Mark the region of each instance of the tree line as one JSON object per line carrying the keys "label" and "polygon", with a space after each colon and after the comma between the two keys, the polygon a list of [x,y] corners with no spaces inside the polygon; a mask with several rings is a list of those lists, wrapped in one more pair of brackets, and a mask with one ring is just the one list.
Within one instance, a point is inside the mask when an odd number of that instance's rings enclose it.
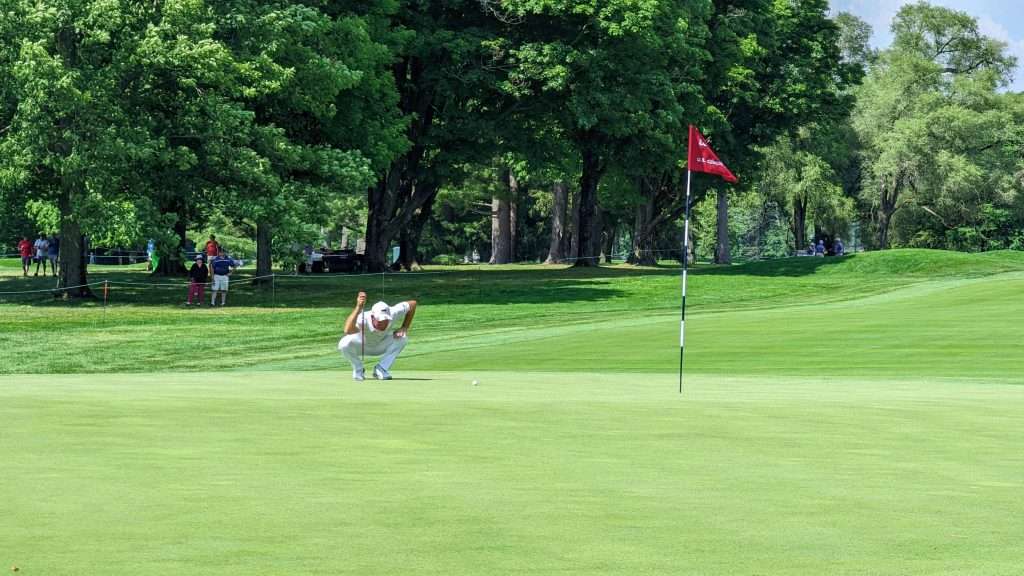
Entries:
{"label": "tree line", "polygon": [[[286,1],[255,0],[7,0],[0,25],[0,229],[4,240],[38,227],[61,233],[61,286],[87,284],[84,236],[94,244],[125,245],[155,238],[162,256],[159,273],[177,273],[188,231],[226,222],[255,242],[258,273],[266,273],[312,230],[350,229],[364,238],[367,269],[416,268],[421,261],[479,246],[493,263],[525,259],[596,266],[600,255],[623,249],[632,263],[654,263],[661,248],[678,245],[687,125],[699,125],[741,182],[737,187],[696,177],[694,198],[716,260],[727,263],[738,240],[737,222],[780,251],[803,248],[812,227],[817,237],[845,234],[857,223],[870,247],[913,245],[973,249],[1021,245],[1021,96],[1004,91],[1015,65],[1004,44],[980,34],[974,18],[922,2],[902,8],[893,24],[895,43],[881,53],[868,48],[868,25],[849,14],[830,15],[827,0],[438,0]],[[397,264],[388,257],[394,245],[401,247]]]}

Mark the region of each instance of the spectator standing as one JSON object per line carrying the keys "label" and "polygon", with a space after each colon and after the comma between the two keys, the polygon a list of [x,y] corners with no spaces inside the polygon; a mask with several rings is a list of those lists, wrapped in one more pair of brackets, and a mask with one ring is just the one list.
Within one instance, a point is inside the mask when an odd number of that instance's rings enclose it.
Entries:
{"label": "spectator standing", "polygon": [[41,264],[43,271],[43,276],[46,277],[48,250],[48,243],[45,234],[40,233],[39,238],[35,241],[34,246],[36,267],[34,276],[39,276],[39,269]]}
{"label": "spectator standing", "polygon": [[212,261],[221,253],[221,248],[214,235],[211,234],[208,241],[206,242],[205,247],[206,261],[212,264]]}
{"label": "spectator standing", "polygon": [[57,261],[59,256],[59,249],[60,243],[59,239],[56,235],[52,235],[48,241],[48,257],[51,268],[52,274],[56,276]]}
{"label": "spectator standing", "polygon": [[155,253],[155,243],[153,239],[149,239],[147,243],[147,249],[146,247],[147,257],[147,270],[152,271]]}
{"label": "spectator standing", "polygon": [[844,255],[845,248],[840,238],[837,237],[834,243],[833,248],[835,256],[840,256]]}
{"label": "spectator standing", "polygon": [[23,276],[27,276],[30,268],[33,254],[33,244],[28,240],[27,236],[23,236],[22,240],[18,244],[18,250],[21,256],[23,272]]}
{"label": "spectator standing", "polygon": [[213,282],[211,291],[212,295],[211,300],[211,306],[216,306],[216,299],[219,291],[221,294],[221,306],[226,305],[226,300],[229,282],[229,277],[234,267],[234,261],[226,255],[223,249],[220,249],[218,256],[213,261],[211,265],[213,273]]}
{"label": "spectator standing", "polygon": [[312,273],[313,257],[314,250],[312,244],[307,244],[303,249],[305,265],[305,273]]}
{"label": "spectator standing", "polygon": [[186,305],[191,306],[194,298],[196,299],[196,304],[201,307],[204,297],[204,289],[209,277],[209,269],[206,265],[202,254],[196,254],[195,261],[189,271],[190,282],[189,287],[188,297]]}
{"label": "spectator standing", "polygon": [[825,253],[825,246],[823,240],[819,239],[815,247],[814,253],[816,257],[824,257]]}

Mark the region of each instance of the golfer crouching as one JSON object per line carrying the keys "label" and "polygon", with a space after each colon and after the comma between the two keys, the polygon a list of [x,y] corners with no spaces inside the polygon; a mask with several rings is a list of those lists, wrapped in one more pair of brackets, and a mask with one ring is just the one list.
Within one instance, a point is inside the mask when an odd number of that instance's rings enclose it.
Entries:
{"label": "golfer crouching", "polygon": [[417,304],[414,299],[389,306],[384,302],[376,302],[369,312],[364,311],[366,300],[366,292],[359,292],[356,305],[346,320],[344,328],[345,336],[339,341],[338,348],[341,353],[353,366],[353,379],[359,381],[365,380],[365,369],[362,358],[367,354],[380,357],[373,371],[374,378],[381,380],[391,380],[390,368],[407,343],[407,335],[413,320]]}

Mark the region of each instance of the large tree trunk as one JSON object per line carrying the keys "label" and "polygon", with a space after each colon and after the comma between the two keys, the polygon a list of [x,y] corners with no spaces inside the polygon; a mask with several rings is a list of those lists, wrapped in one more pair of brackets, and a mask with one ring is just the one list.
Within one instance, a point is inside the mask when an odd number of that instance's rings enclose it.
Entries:
{"label": "large tree trunk", "polygon": [[728,192],[724,187],[717,190],[717,213],[716,242],[715,261],[719,264],[731,264],[730,242],[728,219]]}
{"label": "large tree trunk", "polygon": [[601,250],[605,263],[611,264],[613,261],[613,252],[615,247],[616,233],[619,226],[606,223],[602,237],[602,250]]}
{"label": "large tree trunk", "polygon": [[76,298],[93,297],[93,293],[88,286],[87,266],[88,262],[85,247],[85,242],[79,222],[72,209],[70,191],[65,190],[61,193],[58,203],[60,214],[60,228],[61,240],[59,258],[59,273],[57,287],[66,289],[63,292],[64,297]]}
{"label": "large tree trunk", "polygon": [[603,172],[602,164],[598,152],[590,146],[584,145],[582,157],[583,163],[579,188],[580,192],[576,224],[574,233],[576,249],[574,254],[575,260],[574,266],[581,267],[590,267],[598,265],[598,255],[592,253],[594,232],[594,218],[597,201],[597,188]]}
{"label": "large tree trunk", "polygon": [[392,240],[398,237],[425,203],[437,194],[438,184],[433,180],[430,167],[425,160],[430,145],[429,138],[435,113],[433,85],[423,78],[428,64],[417,58],[406,58],[395,63],[393,73],[400,96],[399,107],[412,118],[405,133],[412,145],[406,153],[392,162],[389,168],[376,185],[368,190],[368,208],[364,264],[367,270],[374,272],[386,270],[388,266],[388,249]]}
{"label": "large tree trunk", "polygon": [[880,201],[877,213],[878,235],[878,245],[879,249],[888,249],[890,244],[890,226],[892,218],[897,210],[897,201],[900,193],[899,184],[899,175],[892,176],[891,184],[883,181],[880,190]]}
{"label": "large tree trunk", "polygon": [[595,264],[600,263],[600,257],[602,253],[604,235],[606,226],[606,217],[604,212],[599,205],[595,205],[592,221],[590,245],[587,251],[587,255],[595,256],[594,260]]}
{"label": "large tree trunk", "polygon": [[257,222],[256,237],[256,258],[257,262],[256,277],[269,276],[272,272],[272,259],[271,255],[272,243],[272,228],[270,224],[265,222]]}
{"label": "large tree trunk", "polygon": [[799,197],[794,197],[792,209],[792,217],[791,228],[794,238],[795,250],[799,251],[807,247],[806,226],[806,200]]}
{"label": "large tree trunk", "polygon": [[557,182],[552,187],[553,203],[552,208],[550,241],[548,253],[545,263],[549,264],[560,263],[564,258],[564,250],[566,235],[566,224],[568,197],[568,185],[564,182]]}
{"label": "large tree trunk", "polygon": [[182,254],[185,248],[187,232],[187,223],[183,215],[184,211],[179,201],[177,205],[171,208],[178,216],[174,224],[173,228],[178,240],[178,244],[175,250],[170,253],[161,255],[157,269],[152,273],[155,275],[168,276],[178,276],[187,273],[187,269],[182,261]]}
{"label": "large tree trunk", "polygon": [[392,240],[399,238],[402,231],[407,227],[427,202],[433,201],[438,191],[438,185],[421,175],[414,179],[400,180],[395,176],[387,176],[367,192],[369,196],[367,219],[364,264],[368,271],[379,272],[387,269],[389,260],[387,252]]}
{"label": "large tree trunk", "polygon": [[399,259],[397,263],[398,267],[407,271],[418,271],[422,269],[418,259],[418,247],[425,225],[432,215],[432,210],[436,193],[415,213],[408,226],[404,227],[400,235],[400,250]]}
{"label": "large tree trunk", "polygon": [[513,172],[509,169],[508,176],[509,208],[509,261],[513,262],[517,261],[517,252],[516,248],[517,244],[517,208],[520,197],[519,183]]}
{"label": "large tree trunk", "polygon": [[891,221],[893,213],[883,209],[879,209],[877,214],[878,216],[878,249],[888,249],[890,241],[889,233]]}
{"label": "large tree trunk", "polygon": [[655,252],[655,228],[652,223],[655,217],[656,191],[645,178],[639,178],[640,193],[644,200],[636,207],[631,252],[627,262],[631,264],[642,265],[655,265],[657,260]]}
{"label": "large tree trunk", "polygon": [[392,169],[373,187],[368,190],[368,206],[363,263],[367,272],[380,272],[387,269],[388,263],[387,252],[391,239],[386,230],[390,213],[393,209],[398,186],[398,177],[397,170]]}
{"label": "large tree trunk", "polygon": [[386,235],[384,228],[384,221],[380,209],[373,203],[369,203],[366,232],[364,246],[363,263],[367,272],[379,272],[384,270],[388,267],[387,252],[391,239]]}
{"label": "large tree trunk", "polygon": [[490,264],[507,264],[511,262],[514,243],[514,232],[513,209],[515,198],[515,192],[516,182],[510,170],[506,169],[501,172],[501,184],[504,189],[501,195],[492,197],[491,228],[491,249]]}
{"label": "large tree trunk", "polygon": [[[495,195],[492,199],[491,220],[491,251],[489,264],[507,264],[510,260],[510,245],[511,241],[510,230],[510,207],[508,199]],[[502,179],[507,185],[507,175],[503,175]]]}
{"label": "large tree trunk", "polygon": [[497,196],[492,196],[490,213],[491,227],[491,237],[490,242],[491,248],[491,252],[488,263],[493,264],[497,263],[498,259],[498,252],[502,244],[501,235],[501,199]]}
{"label": "large tree trunk", "polygon": [[568,208],[567,229],[566,228],[567,236],[563,246],[566,259],[571,263],[575,262],[575,257],[578,252],[577,244],[578,240],[578,236],[576,232],[579,218],[579,199],[580,195],[579,190],[574,187],[570,192]]}

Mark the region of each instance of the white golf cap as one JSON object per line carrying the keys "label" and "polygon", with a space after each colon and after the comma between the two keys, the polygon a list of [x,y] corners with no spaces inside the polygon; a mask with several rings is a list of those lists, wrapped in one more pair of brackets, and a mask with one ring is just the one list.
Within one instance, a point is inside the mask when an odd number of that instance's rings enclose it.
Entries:
{"label": "white golf cap", "polygon": [[371,313],[374,319],[378,321],[390,321],[392,318],[390,308],[385,302],[381,301],[374,304],[371,310]]}

